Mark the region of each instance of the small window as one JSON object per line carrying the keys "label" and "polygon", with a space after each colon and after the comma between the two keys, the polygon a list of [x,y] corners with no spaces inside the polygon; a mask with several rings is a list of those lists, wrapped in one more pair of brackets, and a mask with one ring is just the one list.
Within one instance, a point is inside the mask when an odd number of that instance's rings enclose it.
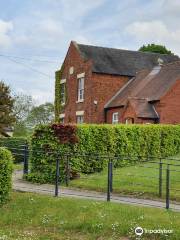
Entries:
{"label": "small window", "polygon": [[84,116],[83,115],[79,115],[78,117],[77,115],[77,123],[80,124],[84,122]]}
{"label": "small window", "polygon": [[59,86],[61,86],[60,92],[61,90],[60,96],[61,94],[60,98],[61,96],[61,104],[65,104],[65,83],[63,83]]}
{"label": "small window", "polygon": [[119,114],[120,113],[117,112],[113,113],[112,118],[112,123],[115,124],[119,122]]}
{"label": "small window", "polygon": [[134,119],[132,118],[126,118],[126,124],[133,124],[134,123]]}
{"label": "small window", "polygon": [[72,65],[69,69],[69,73],[71,76],[74,72],[74,67]]}
{"label": "small window", "polygon": [[84,99],[84,76],[83,78],[79,78],[78,81],[78,101],[83,101]]}

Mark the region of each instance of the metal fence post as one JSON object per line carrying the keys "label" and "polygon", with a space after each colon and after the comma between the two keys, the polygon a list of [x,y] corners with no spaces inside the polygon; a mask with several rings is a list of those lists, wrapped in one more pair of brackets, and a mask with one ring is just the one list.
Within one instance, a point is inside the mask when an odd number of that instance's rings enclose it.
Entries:
{"label": "metal fence post", "polygon": [[169,209],[170,195],[170,173],[169,164],[167,165],[166,174],[166,209]]}
{"label": "metal fence post", "polygon": [[159,197],[162,197],[162,167],[163,165],[162,160],[160,157],[159,168]]}
{"label": "metal fence post", "polygon": [[110,191],[112,194],[113,190],[113,162],[110,162]]}
{"label": "metal fence post", "polygon": [[23,174],[28,174],[28,147],[27,142],[24,146],[24,163],[23,170]]}
{"label": "metal fence post", "polygon": [[59,191],[59,181],[60,171],[59,167],[60,163],[59,164],[59,159],[57,156],[56,163],[56,170],[55,185],[55,197],[57,197],[59,192],[58,189]]}
{"label": "metal fence post", "polygon": [[110,160],[108,163],[108,175],[107,190],[107,201],[110,201],[111,188],[112,184],[112,178],[111,180],[112,172],[111,174],[112,167],[112,163]]}
{"label": "metal fence post", "polygon": [[69,186],[70,170],[69,161],[69,155],[67,155],[66,158],[66,174],[65,178],[66,186]]}

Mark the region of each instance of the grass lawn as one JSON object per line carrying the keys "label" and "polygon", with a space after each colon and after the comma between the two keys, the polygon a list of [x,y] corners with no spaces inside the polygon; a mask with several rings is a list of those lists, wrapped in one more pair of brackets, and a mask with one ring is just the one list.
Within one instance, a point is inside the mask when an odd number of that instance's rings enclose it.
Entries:
{"label": "grass lawn", "polygon": [[173,233],[168,235],[162,234],[143,234],[140,239],[166,239],[179,240],[180,234],[180,213],[165,210],[132,206],[121,204],[66,198],[58,198],[28,193],[20,193],[14,192],[10,201],[0,209],[0,239],[7,240],[17,239],[20,240],[60,240],[58,239],[67,240],[96,240],[94,239],[103,240],[105,239],[110,240],[116,239],[121,240],[136,239],[134,232],[135,227],[140,226],[147,229],[162,229],[173,230]]}
{"label": "grass lawn", "polygon": [[[131,166],[119,168],[114,168],[113,175],[113,193],[120,193],[126,195],[132,195],[137,197],[152,198],[159,198],[159,162],[155,163],[146,163],[136,164],[135,166]],[[82,176],[78,179],[70,181],[70,186],[85,189],[100,191],[107,191],[107,168],[103,172],[86,175],[80,175]],[[170,166],[170,196],[171,200],[180,201],[180,170],[180,166]],[[166,185],[166,164],[163,165],[162,180],[162,198],[165,199]],[[171,164],[180,165],[180,158],[178,155],[177,160],[163,160],[164,163],[169,163]],[[174,170],[178,170],[179,172],[175,172]]]}

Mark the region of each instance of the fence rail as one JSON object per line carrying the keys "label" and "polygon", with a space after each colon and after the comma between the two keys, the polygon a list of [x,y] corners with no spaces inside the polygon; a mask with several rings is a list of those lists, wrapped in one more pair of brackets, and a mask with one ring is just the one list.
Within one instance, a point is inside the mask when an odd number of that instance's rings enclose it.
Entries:
{"label": "fence rail", "polygon": [[[107,201],[110,201],[116,189],[115,185],[116,186],[121,187],[119,183],[123,180],[128,182],[131,177],[132,180],[129,186],[138,187],[142,187],[150,189],[153,188],[157,189],[157,193],[159,198],[165,197],[165,205],[166,209],[170,209],[171,194],[171,190],[177,193],[180,192],[179,185],[177,189],[171,185],[180,183],[180,178],[174,180],[173,173],[180,173],[180,159],[174,157],[170,157],[166,158],[154,156],[129,156],[121,155],[115,156],[106,154],[92,153],[67,152],[62,154],[58,152],[52,151],[46,151],[46,153],[41,149],[36,149],[36,153],[44,153],[48,155],[53,155],[56,159],[55,165],[56,169],[55,174],[55,186],[54,195],[57,196],[61,194],[60,187],[62,183],[60,180],[62,172],[62,170],[65,174],[64,183],[68,187],[71,182],[71,159],[75,157],[78,158],[82,158],[89,164],[93,159],[100,160],[104,159],[106,163],[103,167],[101,166],[96,168],[94,172],[90,174],[80,173],[81,175],[80,179],[84,181],[95,181],[98,183],[102,172],[104,171],[105,177],[102,182],[107,185],[106,186]],[[21,145],[20,144],[18,148],[14,147],[7,147],[12,153],[14,155],[19,155],[23,156],[24,165],[23,170],[24,175],[29,173],[29,156],[32,152],[32,150],[28,148],[27,144]],[[139,171],[134,172],[128,174],[122,178],[121,170],[124,168],[120,163],[127,160],[131,160],[134,161],[135,166]],[[142,181],[145,179],[149,179],[149,183],[147,185]],[[144,169],[143,176],[140,169]],[[137,181],[137,177],[141,181],[139,182]],[[152,170],[149,173],[148,169]],[[140,161],[137,162],[138,158]]]}

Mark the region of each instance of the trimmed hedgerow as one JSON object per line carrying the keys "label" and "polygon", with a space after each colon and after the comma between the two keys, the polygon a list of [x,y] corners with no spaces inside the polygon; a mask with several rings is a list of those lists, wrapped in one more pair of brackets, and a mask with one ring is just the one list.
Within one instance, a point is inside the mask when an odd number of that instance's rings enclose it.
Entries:
{"label": "trimmed hedgerow", "polygon": [[[52,126],[48,126],[46,125],[37,127],[31,139],[31,148],[32,152],[31,159],[31,174],[27,177],[31,180],[42,182],[49,182],[54,181],[55,173],[55,165],[56,155],[49,154],[49,152],[59,152],[62,157],[64,153],[71,153],[71,171],[76,172],[91,173],[102,170],[106,165],[107,161],[107,157],[103,158],[101,155],[117,157],[116,166],[125,166],[135,164],[136,162],[149,157],[165,157],[174,155],[180,152],[180,125],[105,125],[97,125],[93,124],[89,125],[84,124],[77,126],[77,130],[73,133],[76,140],[75,133],[76,133],[79,140],[78,142],[68,143],[60,143],[57,133]],[[61,128],[62,125],[56,125],[56,129]],[[78,156],[83,154],[87,157]],[[64,169],[61,176],[63,178]],[[63,170],[65,166],[61,166]]]}
{"label": "trimmed hedgerow", "polygon": [[12,155],[10,151],[4,148],[0,147],[0,205],[8,200],[10,191],[11,190],[12,182],[12,177],[13,163],[13,159]]}
{"label": "trimmed hedgerow", "polygon": [[[56,159],[61,157],[64,153],[72,153],[74,150],[74,145],[78,140],[76,132],[77,130],[76,126],[70,125],[64,126],[66,125],[61,125],[53,124],[52,126],[42,125],[37,127],[34,133],[31,138],[30,151],[30,158],[31,166],[30,173],[25,177],[30,181],[43,183],[50,182],[55,182]],[[66,159],[61,159],[64,161],[60,161],[61,174],[60,177],[63,181],[65,174],[65,169]],[[71,173],[76,174],[78,168],[77,163],[71,161]],[[66,130],[66,135],[65,133]]]}
{"label": "trimmed hedgerow", "polygon": [[14,153],[14,162],[17,163],[22,162],[24,161],[23,150],[24,145],[27,144],[27,138],[19,137],[12,137],[8,138],[0,138],[0,147],[5,147],[10,150],[10,151]]}

